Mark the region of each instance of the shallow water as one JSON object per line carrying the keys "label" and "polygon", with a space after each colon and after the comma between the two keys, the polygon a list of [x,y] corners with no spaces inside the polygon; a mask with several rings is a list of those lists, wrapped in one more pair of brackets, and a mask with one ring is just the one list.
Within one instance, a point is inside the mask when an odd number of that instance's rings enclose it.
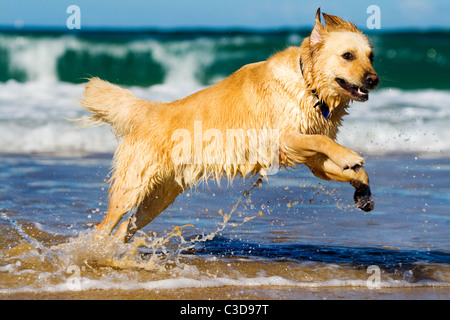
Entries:
{"label": "shallow water", "polygon": [[107,176],[110,168],[111,154],[77,157],[2,155],[0,165],[0,235],[0,297],[29,298],[149,298],[153,299],[206,298],[201,292],[209,292],[208,297],[219,299],[240,298],[266,299],[329,298],[441,298],[450,298],[449,194],[450,158],[426,159],[409,155],[367,157],[366,164],[376,201],[375,211],[368,213],[358,210],[352,203],[353,188],[345,183],[319,181],[305,168],[280,172],[246,194],[257,179],[237,180],[229,187],[225,181],[219,186],[212,182],[187,191],[128,244],[117,243],[114,238],[93,232],[94,226],[102,219],[107,208]]}

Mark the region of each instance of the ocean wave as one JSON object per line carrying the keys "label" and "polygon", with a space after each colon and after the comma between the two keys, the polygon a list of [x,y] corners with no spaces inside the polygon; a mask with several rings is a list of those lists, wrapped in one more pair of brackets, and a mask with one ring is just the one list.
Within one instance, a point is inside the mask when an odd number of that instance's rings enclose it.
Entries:
{"label": "ocean wave", "polygon": [[[0,289],[0,294],[37,293],[63,293],[96,290],[102,290],[106,292],[113,290],[122,290],[126,291],[143,290],[151,291],[164,290],[172,290],[202,288],[221,288],[225,287],[254,288],[260,287],[314,289],[320,288],[324,289],[329,288],[355,288],[372,289],[399,288],[403,289],[412,288],[448,288],[450,285],[448,282],[431,280],[424,280],[416,282],[411,282],[407,280],[397,280],[390,278],[379,282],[375,284],[368,283],[368,279],[332,279],[320,282],[308,281],[298,281],[279,276],[240,277],[234,278],[230,276],[216,277],[203,277],[198,279],[187,276],[179,276],[174,278],[140,282],[134,281],[125,276],[106,276],[101,279],[95,279],[84,277],[80,277],[75,284],[64,281],[60,283],[51,285],[42,285],[38,287],[31,285],[20,286],[22,287]],[[8,266],[2,268],[0,271],[8,272],[16,267],[14,266]],[[352,269],[341,270],[353,273]],[[46,277],[41,274],[41,279]],[[31,269],[29,273],[34,273]]]}
{"label": "ocean wave", "polygon": [[[14,81],[0,83],[0,125],[2,132],[0,139],[0,152],[21,154],[48,153],[60,155],[99,153],[113,153],[118,143],[108,126],[77,128],[78,124],[69,120],[82,117],[87,114],[79,107],[77,100],[81,98],[83,89],[81,85],[59,82],[54,83],[38,82],[21,83]],[[339,142],[364,154],[412,153],[435,156],[448,156],[450,152],[450,109],[441,102],[450,100],[450,91],[438,90],[424,90],[408,91],[396,89],[382,89],[372,93],[369,101],[365,103],[354,103],[351,107],[338,136]],[[128,87],[140,98],[157,101],[170,101],[181,98],[204,87],[197,84],[174,84],[157,85],[146,88],[140,87]]]}
{"label": "ocean wave", "polygon": [[294,38],[284,36],[271,41],[259,35],[209,36],[198,36],[185,38],[153,36],[145,36],[134,34],[126,38],[122,38],[109,34],[98,36],[89,35],[84,37],[64,34],[54,35],[13,35],[0,33],[0,81],[16,80],[22,82],[32,81],[49,82],[65,82],[80,83],[90,76],[97,76],[120,84],[144,86],[167,83],[210,84],[228,75],[245,64],[265,59]]}
{"label": "ocean wave", "polygon": [[422,155],[447,156],[450,151],[450,130],[448,126],[450,122],[450,110],[442,102],[450,99],[450,91],[438,90],[433,89],[408,91],[397,89],[384,89],[372,93],[369,101],[365,103],[353,103],[338,136],[338,141],[364,153],[371,154],[404,153],[417,153]]}
{"label": "ocean wave", "polygon": [[[245,64],[265,60],[276,52],[293,45],[298,47],[311,30],[289,30],[266,32],[234,32],[225,30],[221,32],[201,32],[197,31],[175,32],[83,32],[76,33],[50,32],[0,32],[0,82],[5,82],[11,79],[22,82],[32,81],[81,83],[86,77],[95,76],[123,85],[147,87],[151,85],[160,84],[188,83],[202,85],[209,85],[230,74]],[[450,33],[442,32],[434,33],[373,33],[369,35],[375,48],[375,68],[380,74],[382,86],[406,89],[434,88],[439,89],[450,89],[446,75],[450,72],[450,61],[448,57],[450,53]]]}

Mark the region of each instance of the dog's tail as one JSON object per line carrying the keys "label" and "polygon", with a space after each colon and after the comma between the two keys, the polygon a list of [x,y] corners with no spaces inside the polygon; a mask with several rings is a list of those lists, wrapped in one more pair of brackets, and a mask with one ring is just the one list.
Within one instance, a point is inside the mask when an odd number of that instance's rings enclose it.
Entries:
{"label": "dog's tail", "polygon": [[79,120],[84,122],[83,126],[93,125],[110,124],[113,128],[117,136],[124,136],[130,132],[142,116],[143,109],[143,105],[152,103],[137,98],[128,90],[119,87],[101,79],[95,77],[90,79],[86,85],[84,95],[80,102],[81,106],[86,110],[92,112],[90,116]]}

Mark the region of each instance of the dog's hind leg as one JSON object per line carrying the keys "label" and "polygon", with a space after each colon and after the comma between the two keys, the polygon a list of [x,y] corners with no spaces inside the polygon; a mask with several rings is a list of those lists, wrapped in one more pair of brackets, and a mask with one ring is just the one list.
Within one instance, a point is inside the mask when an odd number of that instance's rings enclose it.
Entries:
{"label": "dog's hind leg", "polygon": [[115,235],[124,242],[128,242],[136,232],[148,224],[170,205],[174,202],[175,199],[183,190],[174,180],[172,181],[167,181],[163,182],[157,186],[149,193],[138,207],[136,211],[128,220],[123,222],[116,231]]}
{"label": "dog's hind leg", "polygon": [[120,192],[118,189],[111,194],[110,199],[108,210],[106,215],[102,222],[98,225],[97,225],[96,229],[102,231],[106,231],[109,235],[117,225],[124,215],[134,207],[135,200],[136,196],[133,192]]}

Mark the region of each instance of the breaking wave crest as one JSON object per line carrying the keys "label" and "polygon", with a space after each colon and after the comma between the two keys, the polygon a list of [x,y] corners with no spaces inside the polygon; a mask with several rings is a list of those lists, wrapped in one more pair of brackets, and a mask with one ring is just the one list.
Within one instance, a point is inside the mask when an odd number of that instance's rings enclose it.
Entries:
{"label": "breaking wave crest", "polygon": [[[35,82],[19,83],[15,81],[9,81],[0,85],[0,124],[2,128],[0,139],[0,149],[2,153],[29,154],[37,153],[64,154],[113,153],[118,143],[107,126],[77,129],[78,124],[68,119],[80,118],[86,115],[78,104],[77,99],[81,98],[83,87],[75,84]],[[448,155],[450,148],[450,109],[440,102],[450,100],[450,91],[436,90],[422,90],[408,91],[397,89],[381,89],[372,93],[369,101],[365,103],[353,103],[338,136],[339,142],[364,154],[408,153],[415,154]],[[194,84],[190,85],[164,84],[147,88],[137,87],[129,87],[138,97],[155,101],[170,101],[181,98],[204,87]]]}

